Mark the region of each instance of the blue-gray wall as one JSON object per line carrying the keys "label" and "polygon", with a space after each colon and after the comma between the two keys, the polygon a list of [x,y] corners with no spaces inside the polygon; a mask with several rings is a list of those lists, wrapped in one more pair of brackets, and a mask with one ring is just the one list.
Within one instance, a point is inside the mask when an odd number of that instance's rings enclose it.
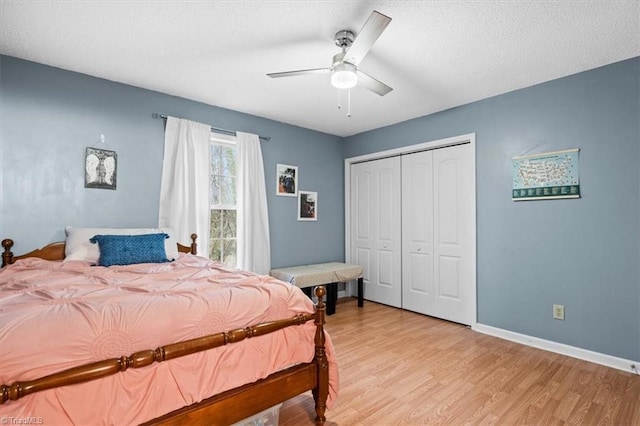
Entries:
{"label": "blue-gray wall", "polygon": [[[164,121],[151,118],[154,112],[185,118],[223,128],[250,132],[272,137],[270,141],[262,143],[269,210],[273,267],[328,261],[344,261],[344,218],[342,146],[341,138],[245,114],[5,56],[0,56],[0,238],[13,238],[16,243],[14,253],[18,254],[64,238],[64,225],[148,227],[157,226],[164,137]],[[299,166],[299,185],[302,190],[318,191],[318,222],[297,222],[296,198],[276,196],[276,163],[290,164]],[[116,151],[118,156],[117,190],[84,189],[84,156],[87,145]],[[100,134],[105,134],[106,144],[100,144]]]}
{"label": "blue-gray wall", "polygon": [[[227,128],[272,136],[272,141],[262,143],[269,205],[273,267],[344,259],[344,223],[343,158],[474,132],[477,144],[478,322],[480,323],[628,359],[640,360],[640,57],[344,139],[269,120],[0,55],[0,237],[15,238],[17,253],[63,238],[63,226],[156,226],[163,144],[163,121],[150,118],[155,111]],[[530,153],[580,147],[581,200],[511,202],[511,157]],[[275,163],[299,165],[301,189],[319,192],[319,222],[297,222],[294,197],[275,197]],[[118,152],[118,190],[84,189],[83,163],[85,146],[100,146],[100,134],[107,136],[104,147]],[[566,305],[566,321],[551,319],[553,303]]]}
{"label": "blue-gray wall", "polygon": [[[477,268],[478,322],[487,325],[632,360],[640,360],[640,57],[427,116],[350,137],[345,139],[345,158],[468,133],[476,132],[477,190]],[[512,202],[511,197],[512,157],[527,153],[561,150],[567,148],[580,148],[580,167],[581,199]],[[552,320],[552,304],[566,305],[566,321]]]}

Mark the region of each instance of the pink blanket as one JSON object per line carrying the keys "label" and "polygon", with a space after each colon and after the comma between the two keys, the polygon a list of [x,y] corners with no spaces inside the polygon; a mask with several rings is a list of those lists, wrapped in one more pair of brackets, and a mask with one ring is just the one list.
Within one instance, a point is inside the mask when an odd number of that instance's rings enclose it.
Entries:
{"label": "pink blanket", "polygon": [[[32,258],[21,260],[0,271],[0,383],[8,384],[21,380],[30,380],[69,368],[210,334],[314,311],[313,303],[297,288],[268,276],[232,270],[198,256],[182,255],[173,263],[101,267],[78,261],[55,262]],[[265,336],[251,338],[238,343],[137,369],[86,383],[48,390],[0,405],[0,418],[38,418],[45,424],[137,424],[243,384],[252,382],[298,362],[308,362],[313,358],[315,325],[309,322]],[[328,406],[332,405],[337,393],[338,373],[331,341],[327,338],[327,352],[330,363],[330,391]]]}

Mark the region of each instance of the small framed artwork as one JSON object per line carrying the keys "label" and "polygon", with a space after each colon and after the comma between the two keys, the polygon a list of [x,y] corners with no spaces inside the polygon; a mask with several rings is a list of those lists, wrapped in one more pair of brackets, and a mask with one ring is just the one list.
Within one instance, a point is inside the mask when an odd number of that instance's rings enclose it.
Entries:
{"label": "small framed artwork", "polygon": [[285,196],[297,196],[298,174],[298,167],[296,166],[281,164],[277,164],[277,177],[276,181],[277,185],[277,190],[276,195]]}
{"label": "small framed artwork", "polygon": [[117,156],[116,152],[102,149],[87,147],[85,157],[85,188],[116,189],[117,173]]}
{"label": "small framed artwork", "polygon": [[299,191],[298,200],[298,221],[317,221],[318,205],[318,201],[317,192]]}

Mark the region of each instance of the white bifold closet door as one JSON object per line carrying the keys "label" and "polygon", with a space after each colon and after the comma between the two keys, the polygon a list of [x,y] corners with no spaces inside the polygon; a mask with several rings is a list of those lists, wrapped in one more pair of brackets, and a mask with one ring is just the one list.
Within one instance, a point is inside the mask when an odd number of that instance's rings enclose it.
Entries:
{"label": "white bifold closet door", "polygon": [[464,324],[472,324],[474,298],[473,277],[474,271],[472,259],[473,251],[472,225],[474,218],[472,187],[473,160],[471,147],[467,144],[416,153],[402,156],[402,308]]}
{"label": "white bifold closet door", "polygon": [[355,164],[351,166],[351,261],[363,267],[364,297],[368,300],[397,307],[402,307],[401,270],[401,184],[400,157],[387,158]]}

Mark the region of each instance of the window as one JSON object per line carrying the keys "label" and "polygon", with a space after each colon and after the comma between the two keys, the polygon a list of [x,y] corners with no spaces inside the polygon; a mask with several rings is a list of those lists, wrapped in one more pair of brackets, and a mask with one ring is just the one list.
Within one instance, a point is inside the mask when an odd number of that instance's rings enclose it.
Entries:
{"label": "window", "polygon": [[237,154],[235,138],[217,134],[212,134],[212,140],[210,152],[210,247],[209,259],[221,262],[232,267],[237,267],[237,237],[236,214],[237,210],[236,197],[236,162]]}

